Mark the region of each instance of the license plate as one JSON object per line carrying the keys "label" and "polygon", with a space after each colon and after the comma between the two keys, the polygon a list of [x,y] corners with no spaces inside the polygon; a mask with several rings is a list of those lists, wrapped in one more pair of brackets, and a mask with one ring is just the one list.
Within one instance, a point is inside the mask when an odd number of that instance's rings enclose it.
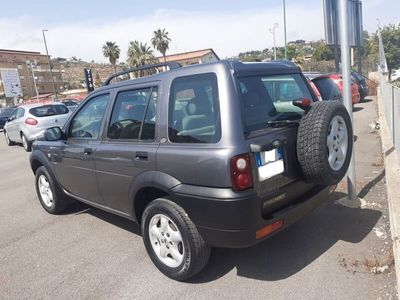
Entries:
{"label": "license plate", "polygon": [[282,148],[276,148],[269,151],[265,151],[256,153],[256,160],[258,171],[259,181],[263,181],[272,177],[279,174],[283,173],[284,171],[283,153]]}

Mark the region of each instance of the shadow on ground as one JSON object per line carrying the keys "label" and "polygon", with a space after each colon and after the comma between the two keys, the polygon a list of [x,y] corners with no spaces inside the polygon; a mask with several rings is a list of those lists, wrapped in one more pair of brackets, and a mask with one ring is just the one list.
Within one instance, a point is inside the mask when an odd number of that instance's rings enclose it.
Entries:
{"label": "shadow on ground", "polygon": [[[381,216],[381,212],[369,209],[349,208],[336,203],[335,200],[345,196],[343,193],[335,192],[330,198],[317,209],[302,220],[278,234],[251,248],[239,249],[213,249],[209,263],[205,270],[193,279],[191,283],[201,283],[213,281],[225,275],[233,269],[237,269],[237,275],[258,280],[275,281],[287,278],[295,274],[314,261],[340,240],[352,243],[358,243],[365,238],[375,225]],[[132,222],[121,217],[79,203],[69,212],[77,214],[88,213],[98,218],[140,236],[140,228]],[[369,191],[370,187],[366,187],[364,193]]]}
{"label": "shadow on ground", "polygon": [[358,112],[363,110],[365,108],[361,107],[353,107],[353,112]]}
{"label": "shadow on ground", "polygon": [[373,99],[367,98],[364,99],[359,102],[362,103],[368,103],[373,101]]}

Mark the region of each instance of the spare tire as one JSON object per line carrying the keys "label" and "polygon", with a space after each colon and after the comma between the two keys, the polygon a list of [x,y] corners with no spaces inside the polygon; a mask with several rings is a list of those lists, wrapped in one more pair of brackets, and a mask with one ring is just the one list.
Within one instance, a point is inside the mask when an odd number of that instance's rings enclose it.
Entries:
{"label": "spare tire", "polygon": [[300,122],[298,131],[297,144],[297,157],[302,169],[305,181],[323,185],[330,185],[337,184],[345,175],[351,159],[353,143],[353,133],[351,120],[346,108],[338,101],[320,101],[312,104],[311,108],[305,113]]}

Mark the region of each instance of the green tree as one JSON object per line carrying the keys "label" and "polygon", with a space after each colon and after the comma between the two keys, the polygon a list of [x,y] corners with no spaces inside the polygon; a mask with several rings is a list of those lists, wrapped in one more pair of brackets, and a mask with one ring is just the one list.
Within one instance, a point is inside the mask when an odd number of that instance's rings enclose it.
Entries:
{"label": "green tree", "polygon": [[153,32],[153,36],[151,40],[151,43],[154,49],[158,50],[162,55],[164,59],[164,62],[166,62],[166,52],[169,48],[169,43],[171,40],[169,37],[169,33],[164,29],[157,29],[157,30]]}
{"label": "green tree", "polygon": [[321,61],[326,60],[324,61],[332,60],[333,58],[333,53],[332,51],[326,44],[322,43],[315,49],[313,56],[317,61]]}
{"label": "green tree", "polygon": [[390,24],[381,29],[381,35],[384,49],[388,68],[390,74],[393,69],[400,68],[400,22],[398,25]]}
{"label": "green tree", "polygon": [[114,68],[115,73],[116,71],[116,63],[120,56],[120,49],[118,45],[114,42],[107,41],[103,46],[102,48],[103,52],[103,54],[107,59],[108,57],[111,64]]}
{"label": "green tree", "polygon": [[[157,59],[154,57],[153,52],[150,47],[145,43],[140,42],[135,40],[136,41],[131,41],[128,50],[127,54],[128,58],[127,57],[127,62],[131,67],[135,68],[150,64],[156,63]],[[139,72],[139,76],[143,76],[144,72]]]}

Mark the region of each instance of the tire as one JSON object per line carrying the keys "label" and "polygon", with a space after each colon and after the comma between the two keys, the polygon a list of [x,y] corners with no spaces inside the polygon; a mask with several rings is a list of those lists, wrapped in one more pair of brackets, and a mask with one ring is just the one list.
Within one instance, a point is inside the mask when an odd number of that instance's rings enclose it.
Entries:
{"label": "tire", "polygon": [[[151,259],[157,268],[164,274],[172,279],[179,281],[185,281],[192,277],[202,270],[206,265],[209,259],[210,253],[210,247],[205,243],[194,224],[184,210],[179,205],[169,200],[160,198],[151,202],[146,208],[142,217],[142,234],[144,243],[147,251]],[[164,216],[167,220],[164,230],[162,225]],[[155,228],[156,234],[150,232],[149,228]],[[165,251],[163,259],[162,250],[163,246]],[[170,248],[165,248],[170,245]]]}
{"label": "tire", "polygon": [[5,131],[4,130],[4,134],[6,142],[8,146],[12,146],[16,144],[12,141],[10,139],[7,132]]}
{"label": "tire", "polygon": [[299,125],[297,141],[297,155],[305,180],[308,182],[324,185],[333,185],[339,183],[346,173],[351,159],[353,143],[353,133],[351,119],[345,107],[338,101],[321,101],[313,104],[310,109],[302,118]]}
{"label": "tire", "polygon": [[[36,171],[35,175],[35,179],[36,191],[39,199],[42,206],[48,213],[53,214],[58,214],[63,212],[70,206],[71,202],[63,193],[58,185],[50,174],[44,166],[40,166]],[[51,199],[46,198],[46,193],[48,197],[51,192]],[[45,187],[48,191],[40,190]]]}
{"label": "tire", "polygon": [[31,152],[32,148],[32,142],[28,140],[24,134],[22,132],[21,134],[22,144],[25,151],[27,152]]}

